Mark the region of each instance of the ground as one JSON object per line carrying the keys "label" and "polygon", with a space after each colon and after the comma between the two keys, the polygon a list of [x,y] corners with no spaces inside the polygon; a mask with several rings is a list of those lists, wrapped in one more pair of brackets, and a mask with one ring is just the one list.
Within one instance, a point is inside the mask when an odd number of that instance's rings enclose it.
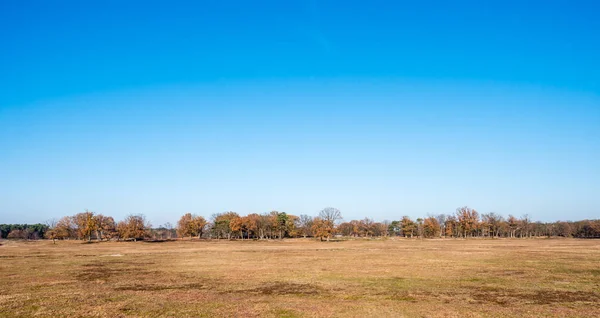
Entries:
{"label": "ground", "polygon": [[159,316],[180,317],[508,317],[600,317],[600,240],[552,239],[442,240],[396,239],[329,242],[296,239],[279,241],[183,241],[156,243],[144,242],[106,242],[87,244],[75,241],[0,242],[0,316],[99,317],[155,317]]}

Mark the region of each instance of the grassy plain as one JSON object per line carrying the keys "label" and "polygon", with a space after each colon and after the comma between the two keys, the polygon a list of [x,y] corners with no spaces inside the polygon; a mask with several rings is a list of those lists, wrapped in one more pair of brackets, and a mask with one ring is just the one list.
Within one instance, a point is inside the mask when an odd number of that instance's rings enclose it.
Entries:
{"label": "grassy plain", "polygon": [[117,317],[131,316],[140,317],[377,317],[600,317],[600,241],[567,239],[432,240],[402,239],[325,242],[298,239],[279,241],[182,241],[158,243],[140,242],[105,242],[89,244],[73,241],[48,242],[0,242],[0,317],[74,317],[78,316]]}

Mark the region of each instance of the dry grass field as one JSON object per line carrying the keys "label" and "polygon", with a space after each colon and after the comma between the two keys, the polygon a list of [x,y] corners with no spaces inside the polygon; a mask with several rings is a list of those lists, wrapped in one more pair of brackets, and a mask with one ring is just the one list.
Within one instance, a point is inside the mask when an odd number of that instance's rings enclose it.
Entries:
{"label": "dry grass field", "polygon": [[91,316],[104,317],[352,317],[600,317],[600,241],[567,239],[465,240],[365,240],[334,242],[329,243],[298,239],[278,241],[184,241],[158,243],[140,242],[107,242],[88,244],[73,241],[49,242],[0,242],[0,317],[87,317]]}

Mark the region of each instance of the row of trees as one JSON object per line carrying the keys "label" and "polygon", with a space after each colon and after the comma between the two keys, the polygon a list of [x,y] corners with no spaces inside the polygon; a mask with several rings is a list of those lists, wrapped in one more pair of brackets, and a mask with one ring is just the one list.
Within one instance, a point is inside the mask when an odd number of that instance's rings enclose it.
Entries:
{"label": "row of trees", "polygon": [[233,238],[240,239],[281,239],[285,237],[316,237],[329,240],[334,235],[335,225],[342,218],[339,210],[330,207],[322,210],[317,218],[305,215],[297,216],[277,211],[261,214],[255,213],[243,216],[232,211],[213,215],[211,222],[207,222],[202,216],[193,215],[189,213],[182,216],[177,225],[177,236],[182,237],[204,237],[220,239],[224,238],[229,239]]}
{"label": "row of trees", "polygon": [[211,220],[189,213],[182,216],[175,227],[168,223],[153,229],[143,215],[130,215],[118,223],[111,217],[88,211],[65,217],[56,222],[52,221],[45,225],[0,225],[1,238],[37,239],[43,237],[54,239],[109,240],[168,239],[189,237],[223,239],[281,239],[287,237],[314,237],[324,241],[335,236],[354,237],[382,237],[391,236],[431,238],[442,237],[467,238],[474,237],[498,237],[517,238],[547,236],[556,236],[586,238],[600,238],[600,220],[586,220],[574,222],[558,222],[550,223],[534,222],[526,215],[519,218],[510,215],[506,218],[495,213],[479,214],[476,210],[466,207],[458,208],[454,214],[442,214],[413,220],[407,216],[395,221],[376,222],[372,219],[368,218],[343,222],[341,212],[337,209],[329,207],[320,211],[318,216],[314,217],[306,215],[297,216],[283,212],[274,211],[261,214],[254,213],[243,216],[231,211],[212,215]]}
{"label": "row of trees", "polygon": [[33,240],[38,239],[45,237],[45,233],[49,228],[49,226],[45,224],[31,224],[33,225],[25,224],[0,224],[0,238],[5,239],[29,239]]}
{"label": "row of trees", "polygon": [[148,232],[151,226],[146,220],[144,215],[130,215],[118,223],[111,217],[85,210],[87,211],[70,216],[66,216],[57,221],[51,220],[48,225],[49,229],[45,232],[45,237],[52,240],[61,239],[78,239],[91,241],[93,239],[99,240],[108,239],[126,240],[130,239],[133,240],[142,239],[148,237]]}

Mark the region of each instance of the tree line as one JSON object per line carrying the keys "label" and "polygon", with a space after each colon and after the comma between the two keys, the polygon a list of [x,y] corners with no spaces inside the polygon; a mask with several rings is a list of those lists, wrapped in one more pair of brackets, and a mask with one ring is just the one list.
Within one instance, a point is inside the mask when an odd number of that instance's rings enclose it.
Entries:
{"label": "tree line", "polygon": [[5,239],[27,239],[34,240],[44,238],[46,232],[49,228],[49,226],[45,224],[41,224],[0,224],[0,238]]}
{"label": "tree line", "polygon": [[377,222],[370,218],[358,220],[343,221],[341,212],[337,208],[327,207],[316,216],[301,215],[297,216],[284,212],[274,211],[260,214],[254,213],[243,216],[231,211],[215,214],[208,220],[202,216],[189,213],[183,214],[175,226],[169,223],[153,228],[143,214],[130,215],[118,223],[112,217],[87,211],[64,217],[57,221],[52,220],[44,224],[4,224],[0,225],[1,238],[37,239],[44,238],[55,240],[73,239],[86,240],[126,240],[192,238],[223,239],[278,239],[299,237],[329,240],[334,237],[387,237],[391,236],[413,238],[504,238],[551,237],[556,236],[582,238],[600,238],[600,220],[562,221],[549,223],[533,222],[527,214],[518,218],[509,214],[507,218],[495,213],[482,214],[468,207],[459,207],[454,214],[442,214],[414,220],[407,216],[395,221]]}

